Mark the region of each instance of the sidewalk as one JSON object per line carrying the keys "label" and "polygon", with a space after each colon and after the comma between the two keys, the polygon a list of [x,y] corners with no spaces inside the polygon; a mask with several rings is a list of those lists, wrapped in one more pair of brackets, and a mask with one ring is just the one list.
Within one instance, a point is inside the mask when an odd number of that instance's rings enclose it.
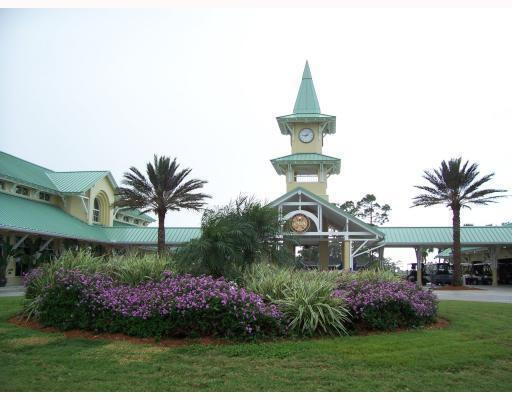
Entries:
{"label": "sidewalk", "polygon": [[25,293],[25,288],[21,285],[9,285],[4,287],[0,287],[0,297],[17,296],[23,296]]}

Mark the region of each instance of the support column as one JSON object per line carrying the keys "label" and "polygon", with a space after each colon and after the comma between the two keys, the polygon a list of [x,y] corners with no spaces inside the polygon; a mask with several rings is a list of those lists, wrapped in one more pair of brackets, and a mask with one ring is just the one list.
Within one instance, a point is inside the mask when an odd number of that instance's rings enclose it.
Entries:
{"label": "support column", "polygon": [[492,286],[498,286],[498,248],[496,247],[491,247],[490,249],[489,247],[491,265],[492,277]]}
{"label": "support column", "polygon": [[291,256],[293,260],[293,262],[294,264],[296,260],[295,257],[295,249],[296,251],[295,243],[291,242],[285,242],[285,245],[288,252]]}
{"label": "support column", "polygon": [[329,253],[328,252],[328,241],[321,241],[323,242],[319,242],[319,261],[320,269],[323,270],[328,270]]}
{"label": "support column", "polygon": [[[17,279],[15,275],[16,263],[16,261],[14,257],[9,257],[7,261],[6,272],[6,276],[7,284],[13,284],[17,283]],[[11,245],[15,246],[16,242],[16,238],[14,234],[13,234],[6,237],[7,241],[9,241]]]}
{"label": "support column", "polygon": [[421,288],[423,286],[422,281],[422,270],[421,266],[422,262],[422,253],[423,249],[420,247],[416,247],[418,248],[415,248],[417,264],[417,286]]}
{"label": "support column", "polygon": [[343,267],[345,272],[349,272],[353,270],[353,265],[351,243],[352,245],[351,240],[347,240],[345,239],[342,243],[342,247]]}
{"label": "support column", "polygon": [[378,256],[379,264],[379,268],[383,268],[384,264],[384,247],[380,247],[378,250]]}

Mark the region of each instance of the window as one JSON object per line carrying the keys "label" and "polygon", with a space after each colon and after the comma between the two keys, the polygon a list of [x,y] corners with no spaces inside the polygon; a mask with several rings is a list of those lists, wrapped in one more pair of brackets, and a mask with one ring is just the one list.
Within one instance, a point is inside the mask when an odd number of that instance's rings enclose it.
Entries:
{"label": "window", "polygon": [[135,224],[139,225],[140,221],[136,219],[135,222]]}
{"label": "window", "polygon": [[29,189],[25,187],[21,186],[17,186],[16,189],[16,193],[25,196],[29,196]]}
{"label": "window", "polygon": [[93,222],[99,223],[100,221],[100,207],[98,199],[97,198],[94,200],[93,217]]}
{"label": "window", "polygon": [[123,221],[128,222],[129,222],[129,218],[125,216],[123,217]]}
{"label": "window", "polygon": [[43,192],[39,192],[39,199],[42,200],[46,201],[50,201],[50,194]]}
{"label": "window", "polygon": [[318,175],[296,175],[296,182],[319,182]]}
{"label": "window", "polygon": [[5,183],[2,181],[0,181],[0,190],[5,190]]}

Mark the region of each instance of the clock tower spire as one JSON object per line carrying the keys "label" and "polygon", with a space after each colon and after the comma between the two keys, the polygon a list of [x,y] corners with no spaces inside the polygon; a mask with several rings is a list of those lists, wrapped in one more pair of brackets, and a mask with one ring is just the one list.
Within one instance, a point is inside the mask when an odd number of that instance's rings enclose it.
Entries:
{"label": "clock tower spire", "polygon": [[277,174],[286,176],[286,188],[288,192],[300,186],[327,199],[327,179],[332,174],[340,174],[340,159],[328,156],[323,154],[324,139],[326,135],[336,133],[336,117],[321,113],[308,61],[306,61],[299,89],[292,114],[277,117],[277,121],[282,134],[290,136],[291,151],[290,155],[271,160]]}

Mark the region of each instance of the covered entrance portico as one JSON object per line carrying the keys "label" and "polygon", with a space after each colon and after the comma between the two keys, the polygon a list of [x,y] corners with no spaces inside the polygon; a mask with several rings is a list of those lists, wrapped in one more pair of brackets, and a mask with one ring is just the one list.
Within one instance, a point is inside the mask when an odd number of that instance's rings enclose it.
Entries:
{"label": "covered entrance portico", "polygon": [[371,248],[384,239],[384,235],[376,228],[367,224],[330,203],[323,198],[299,186],[269,204],[277,208],[281,219],[286,222],[282,234],[293,247],[298,246],[317,245],[319,252],[319,267],[326,270],[329,266],[329,245],[336,245],[340,246],[343,270],[348,271],[353,270],[355,257],[359,255],[363,249]]}
{"label": "covered entrance portico", "polygon": [[[512,226],[463,226],[461,229],[461,246],[468,248],[475,248],[482,249],[485,255],[484,260],[490,265],[492,273],[492,285],[497,287],[500,270],[500,264],[499,260],[512,258]],[[450,249],[453,245],[452,227],[379,227],[379,231],[383,233],[385,237],[383,241],[377,244],[383,254],[384,248],[414,248],[416,255],[417,265],[421,265],[422,259],[422,251],[427,248]]]}

